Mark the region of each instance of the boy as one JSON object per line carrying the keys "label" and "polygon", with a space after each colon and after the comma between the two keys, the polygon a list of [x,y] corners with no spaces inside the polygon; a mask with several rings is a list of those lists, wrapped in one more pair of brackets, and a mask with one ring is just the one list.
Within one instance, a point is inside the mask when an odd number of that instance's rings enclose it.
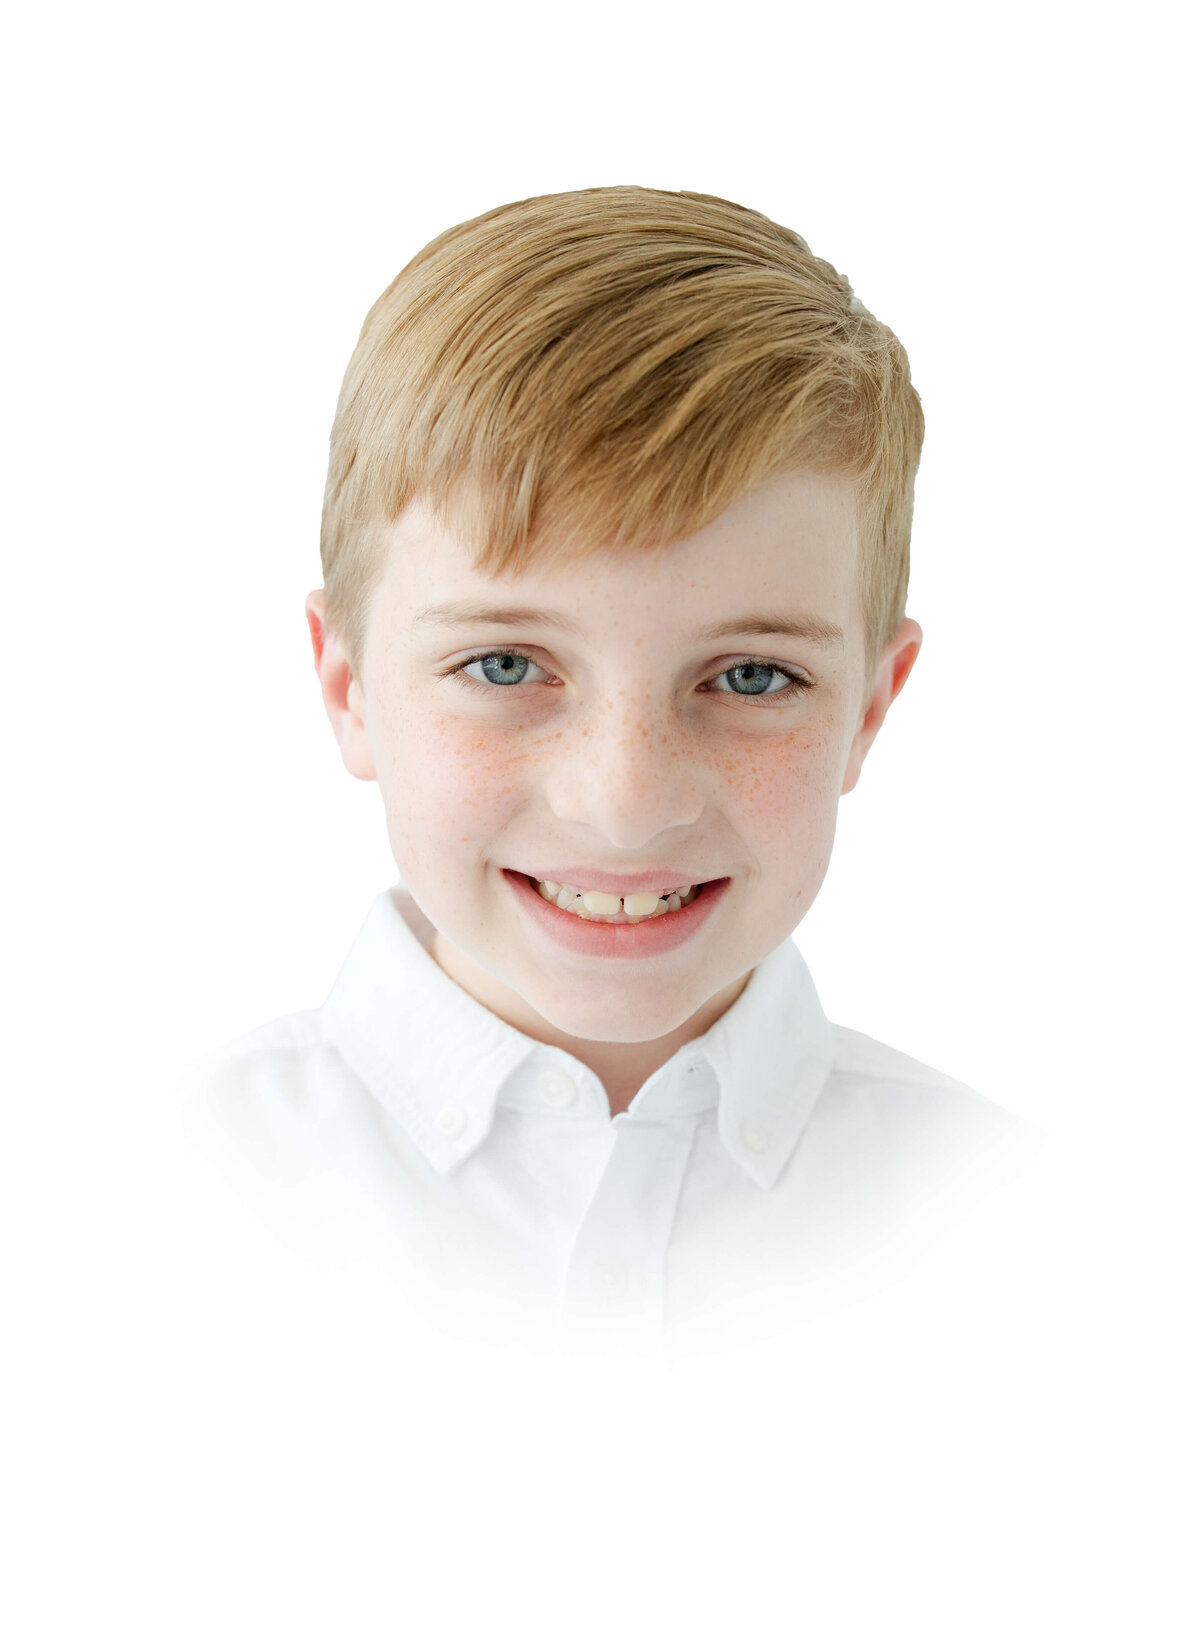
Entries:
{"label": "boy", "polygon": [[922,631],[904,612],[912,499],[924,423],[902,346],[798,236],[754,211],[702,194],[617,186],[525,199],[448,230],[416,256],[369,312],[337,405],[322,528],[323,586],[306,610],[325,705],[349,773],[378,783],[402,885],[378,898],[325,1006],[260,1028],[209,1066],[207,1102],[298,1222],[352,1224],[355,1251],[395,1259],[451,1327],[535,1316],[529,1333],[651,1347],[751,1313],[769,1288],[776,1321],[847,1299],[908,1265],[931,1234],[1025,1156],[1030,1131],[962,1086],[826,1019],[791,934],[815,898],[829,861],[837,809],[918,655]]}

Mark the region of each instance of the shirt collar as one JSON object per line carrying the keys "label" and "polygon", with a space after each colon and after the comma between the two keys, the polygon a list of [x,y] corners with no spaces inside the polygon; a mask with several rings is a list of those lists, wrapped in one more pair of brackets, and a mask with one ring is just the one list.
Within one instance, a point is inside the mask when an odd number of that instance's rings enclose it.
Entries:
{"label": "shirt collar", "polygon": [[488,1137],[501,1084],[537,1047],[537,1043],[491,1013],[447,976],[428,952],[436,930],[406,890],[398,886],[377,897],[321,1011],[322,1031],[353,1070],[406,1131],[441,1175],[461,1164]]}
{"label": "shirt collar", "polygon": [[[490,1012],[449,978],[429,954],[435,929],[406,890],[399,885],[377,897],[320,1014],[324,1036],[412,1138],[439,1175],[457,1168],[489,1135],[502,1088],[524,1082],[536,1064],[570,1068],[598,1089],[594,1076],[569,1054],[531,1039]],[[696,1072],[707,1066],[716,1084],[718,1134],[733,1160],[763,1189],[773,1186],[800,1138],[833,1064],[833,1035],[800,952],[789,938],[756,966],[739,998],[705,1034],[684,1046],[640,1090],[626,1117],[636,1120],[684,1114],[713,1103],[697,1083],[709,1077]]]}
{"label": "shirt collar", "polygon": [[795,1148],[828,1079],[834,1060],[834,1033],[822,1009],[808,967],[794,942],[789,937],[757,965],[738,999],[697,1042],[714,1069],[719,1083],[718,1128],[724,1146],[749,1176],[764,1190],[774,1185]]}

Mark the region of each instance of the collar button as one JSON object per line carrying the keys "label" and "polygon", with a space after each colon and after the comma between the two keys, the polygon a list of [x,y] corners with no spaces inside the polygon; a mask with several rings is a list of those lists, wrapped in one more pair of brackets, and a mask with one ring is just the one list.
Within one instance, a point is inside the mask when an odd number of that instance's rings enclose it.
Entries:
{"label": "collar button", "polygon": [[770,1136],[763,1127],[753,1120],[747,1119],[742,1121],[739,1130],[739,1137],[743,1147],[750,1153],[759,1154],[764,1153],[770,1145]]}
{"label": "collar button", "polygon": [[466,1128],[467,1120],[465,1112],[460,1107],[445,1107],[439,1111],[435,1119],[435,1127],[439,1134],[447,1138],[455,1138],[461,1135]]}
{"label": "collar button", "polygon": [[537,1090],[543,1102],[550,1107],[561,1108],[567,1107],[575,1100],[577,1089],[574,1081],[568,1073],[556,1066],[542,1072],[537,1081]]}

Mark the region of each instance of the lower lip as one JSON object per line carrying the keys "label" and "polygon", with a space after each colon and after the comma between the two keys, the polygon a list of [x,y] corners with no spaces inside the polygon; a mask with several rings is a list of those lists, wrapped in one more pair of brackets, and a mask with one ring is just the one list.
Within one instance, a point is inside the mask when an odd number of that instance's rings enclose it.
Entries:
{"label": "lower lip", "polygon": [[615,925],[600,921],[586,921],[572,912],[561,910],[542,897],[529,878],[522,873],[506,870],[502,871],[528,916],[558,945],[575,952],[604,957],[635,958],[658,955],[674,949],[694,936],[715,910],[730,884],[730,877],[705,884],[691,903],[681,909],[634,924]]}

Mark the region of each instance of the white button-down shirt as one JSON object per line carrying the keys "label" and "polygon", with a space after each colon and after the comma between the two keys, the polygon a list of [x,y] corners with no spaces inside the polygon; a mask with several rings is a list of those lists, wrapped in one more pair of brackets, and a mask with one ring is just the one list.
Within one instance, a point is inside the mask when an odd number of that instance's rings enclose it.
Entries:
{"label": "white button-down shirt", "polygon": [[442,972],[428,951],[435,929],[399,885],[377,899],[324,1006],[267,1024],[200,1064],[191,1078],[191,1127],[281,1229],[325,1262],[363,1258],[385,1266],[438,1325],[460,1335],[509,1328],[528,1346],[637,1351],[719,1344],[723,1333],[760,1334],[889,1284],[982,1196],[1026,1167],[1043,1134],[956,1082],[825,1017],[804,960],[790,938],[758,965],[735,1004],[701,1037],[685,1045],[641,1086],[627,1110],[614,1118],[598,1076],[564,1050],[536,1042],[489,1012]]}

